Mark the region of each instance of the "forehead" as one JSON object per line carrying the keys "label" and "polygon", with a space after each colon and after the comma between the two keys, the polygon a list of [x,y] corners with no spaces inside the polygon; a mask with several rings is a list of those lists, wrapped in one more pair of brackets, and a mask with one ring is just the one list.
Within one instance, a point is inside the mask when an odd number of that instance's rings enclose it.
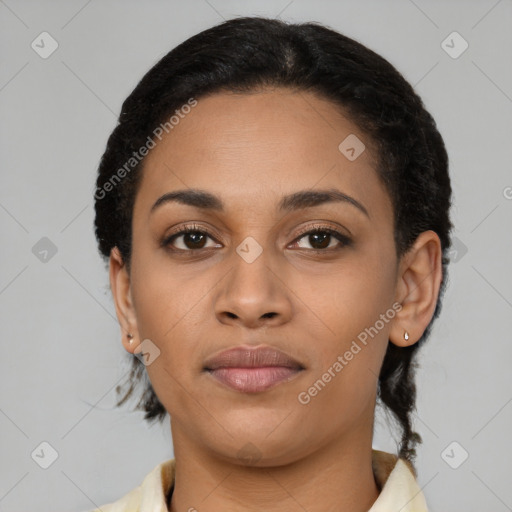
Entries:
{"label": "forehead", "polygon": [[[282,196],[299,190],[335,188],[355,198],[377,214],[387,215],[391,207],[389,198],[375,171],[376,160],[370,149],[370,142],[358,126],[351,122],[336,105],[311,93],[280,88],[247,94],[217,93],[197,100],[197,105],[181,116],[179,121],[146,156],[142,178],[134,207],[140,212],[149,212],[155,201],[165,192],[190,188],[206,190],[222,198],[223,202],[237,209],[254,207],[267,209],[270,203],[277,204]],[[356,159],[347,158],[347,144],[359,152],[366,147]]]}

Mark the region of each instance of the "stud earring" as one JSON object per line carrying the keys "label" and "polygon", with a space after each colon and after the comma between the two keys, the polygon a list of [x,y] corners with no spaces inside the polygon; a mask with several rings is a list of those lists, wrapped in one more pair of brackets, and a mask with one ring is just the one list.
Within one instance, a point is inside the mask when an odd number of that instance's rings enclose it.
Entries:
{"label": "stud earring", "polygon": [[409,335],[407,331],[405,331],[404,334],[404,339],[407,341],[409,339]]}
{"label": "stud earring", "polygon": [[134,336],[131,334],[127,334],[127,336],[129,339],[129,344],[131,345],[133,341]]}

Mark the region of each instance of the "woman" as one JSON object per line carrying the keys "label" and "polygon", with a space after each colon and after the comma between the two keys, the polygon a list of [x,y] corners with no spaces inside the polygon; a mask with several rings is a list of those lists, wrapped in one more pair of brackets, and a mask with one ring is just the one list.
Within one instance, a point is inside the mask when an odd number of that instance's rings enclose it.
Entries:
{"label": "woman", "polygon": [[[144,77],[123,104],[119,120],[100,163],[95,200],[95,226],[100,252],[109,263],[111,288],[126,350],[133,355],[133,365],[123,403],[142,379],[145,388],[138,405],[147,420],[163,420],[169,412],[175,458],[159,464],[138,487],[114,503],[100,507],[103,512],[196,511],[426,511],[426,501],[416,481],[415,446],[422,438],[412,430],[411,415],[415,407],[414,359],[439,314],[446,281],[451,224],[449,214],[451,191],[446,150],[435,123],[410,85],[387,61],[357,42],[316,23],[292,24],[265,18],[232,19],[189,38],[162,58]],[[377,400],[390,410],[402,428],[397,455],[372,449],[374,413]]]}

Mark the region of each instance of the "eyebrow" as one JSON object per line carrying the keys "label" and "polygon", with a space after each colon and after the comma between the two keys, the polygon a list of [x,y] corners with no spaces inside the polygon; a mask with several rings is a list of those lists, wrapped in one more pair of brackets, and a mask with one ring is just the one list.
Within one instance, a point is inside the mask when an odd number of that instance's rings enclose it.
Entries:
{"label": "eyebrow", "polygon": [[[278,206],[279,211],[284,212],[288,212],[318,206],[325,203],[340,202],[352,205],[361,211],[369,218],[370,217],[366,208],[358,201],[352,197],[336,189],[326,189],[302,190],[283,197]],[[162,205],[171,202],[175,202],[201,209],[224,212],[224,205],[221,199],[217,196],[203,190],[197,189],[188,189],[173,191],[162,195],[153,205],[150,211],[151,214]]]}

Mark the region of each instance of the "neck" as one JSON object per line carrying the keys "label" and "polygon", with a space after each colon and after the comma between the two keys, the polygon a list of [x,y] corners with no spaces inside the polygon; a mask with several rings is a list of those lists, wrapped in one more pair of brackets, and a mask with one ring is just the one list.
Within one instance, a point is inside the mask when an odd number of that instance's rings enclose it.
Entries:
{"label": "neck", "polygon": [[172,435],[175,448],[176,469],[173,494],[169,508],[170,512],[187,511],[213,512],[221,510],[225,512],[254,512],[264,510],[268,512],[294,512],[301,510],[324,512],[347,510],[355,512],[367,512],[378,497],[379,491],[372,469],[372,433],[358,431],[358,435],[348,435],[325,445],[311,454],[284,465],[259,467],[241,465],[219,457],[187,437],[187,432],[171,422]]}

